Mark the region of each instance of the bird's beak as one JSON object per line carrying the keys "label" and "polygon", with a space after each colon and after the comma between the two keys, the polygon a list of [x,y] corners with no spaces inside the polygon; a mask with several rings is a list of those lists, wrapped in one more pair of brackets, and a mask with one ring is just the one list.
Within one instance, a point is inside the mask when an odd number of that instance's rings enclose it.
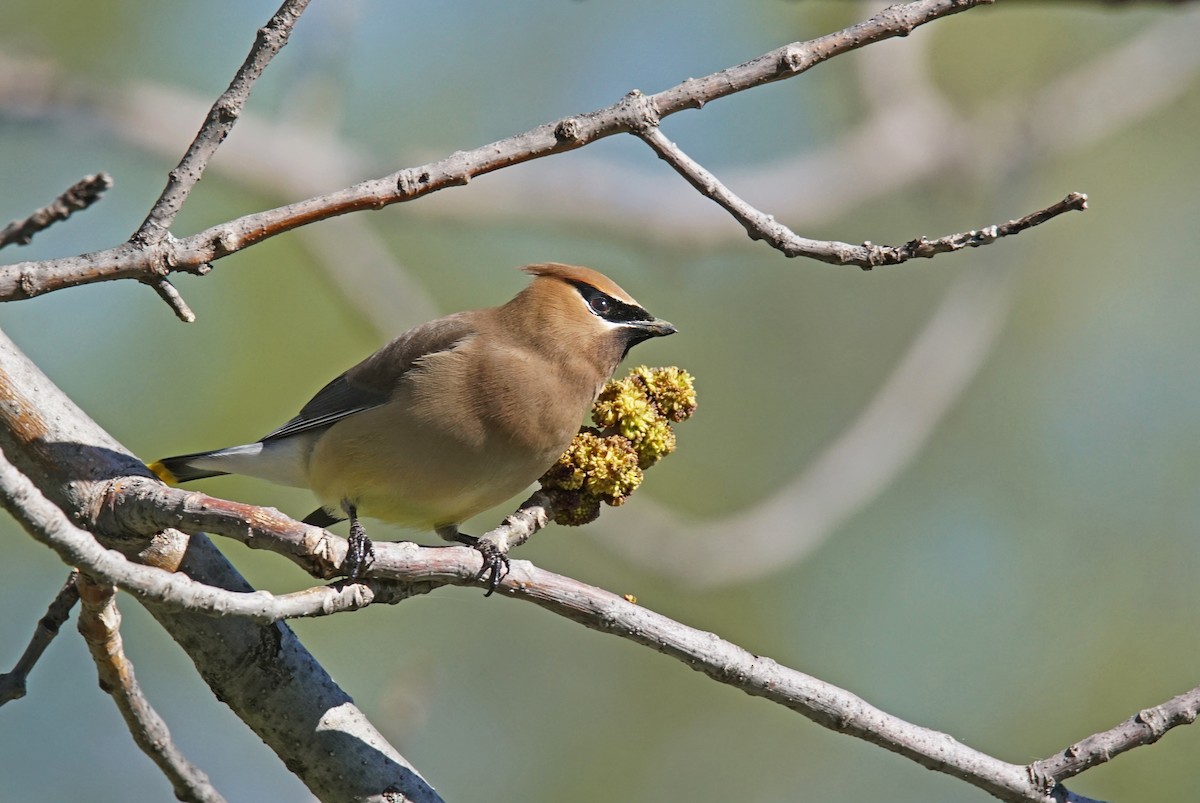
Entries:
{"label": "bird's beak", "polygon": [[655,320],[644,322],[638,322],[632,325],[644,332],[646,337],[654,337],[671,335],[678,331],[674,325],[662,319],[653,319]]}

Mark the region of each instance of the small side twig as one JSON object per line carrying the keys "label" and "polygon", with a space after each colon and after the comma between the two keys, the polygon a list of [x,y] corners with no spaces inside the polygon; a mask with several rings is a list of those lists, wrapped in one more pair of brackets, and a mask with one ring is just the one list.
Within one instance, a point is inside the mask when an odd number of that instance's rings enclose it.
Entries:
{"label": "small side twig", "polygon": [[539,489],[518,507],[516,511],[505,517],[501,525],[479,537],[483,540],[491,542],[501,554],[507,555],[510,550],[523,544],[549,522],[554,503],[552,493]]}
{"label": "small side twig", "polygon": [[226,138],[239,118],[254,85],[272,59],[287,43],[294,26],[310,0],[286,0],[265,26],[259,29],[254,45],[225,92],[213,103],[202,126],[176,168],[171,171],[166,187],[131,240],[135,245],[144,246],[158,243],[167,235],[169,228],[192,190],[199,181],[209,161]]}
{"label": "small side twig", "polygon": [[193,323],[197,318],[175,286],[167,278],[161,278],[151,285],[162,299],[170,306],[180,320],[186,323]]}
{"label": "small side twig", "polygon": [[224,803],[224,799],[212,785],[205,773],[190,762],[174,743],[165,722],[149,703],[138,684],[132,664],[124,652],[119,628],[121,616],[115,601],[116,587],[96,582],[83,573],[77,576],[78,594],[82,604],[77,628],[87,644],[97,669],[100,687],[113,698],[136,744],[160,769],[171,783],[177,799],[189,803]]}
{"label": "small side twig", "polygon": [[867,271],[880,266],[900,264],[914,258],[930,258],[938,254],[989,244],[1003,237],[1019,233],[1071,210],[1086,210],[1088,197],[1081,193],[1070,193],[1062,201],[1007,223],[933,239],[919,237],[899,246],[882,246],[867,242],[857,245],[833,241],[814,240],[800,236],[774,218],[752,206],[730,190],[709,171],[685,153],[665,136],[657,124],[651,124],[636,132],[656,153],[702,194],[714,201],[732,215],[745,229],[751,239],[764,241],[789,257],[803,256],[836,265],[855,265]]}
{"label": "small side twig", "polygon": [[86,209],[98,200],[106,190],[112,187],[113,179],[109,174],[102,172],[96,174],[85,176],[66,190],[49,204],[37,210],[24,219],[12,221],[0,231],[0,248],[13,244],[27,245],[37,233],[60,221],[65,220],[74,213]]}
{"label": "small side twig", "polygon": [[[170,172],[166,186],[141,225],[129,240],[129,244],[140,250],[153,249],[163,243],[172,224],[195,185],[199,182],[208,163],[240,117],[254,85],[272,59],[287,43],[294,26],[310,0],[285,0],[266,25],[259,29],[254,45],[225,92],[213,103],[203,124],[176,168]],[[150,279],[143,278],[170,307],[182,322],[195,322],[195,316],[178,291],[166,278],[166,273],[175,267],[169,249],[151,257]],[[207,269],[207,262],[181,268],[203,274]],[[167,263],[160,268],[159,261]]]}
{"label": "small side twig", "polygon": [[39,620],[30,643],[12,670],[0,676],[0,706],[25,696],[27,677],[50,643],[57,635],[78,599],[78,593],[76,585],[77,571],[72,571],[48,608],[46,614]]}
{"label": "small side twig", "polygon": [[1200,714],[1200,686],[1160,704],[1140,711],[1109,730],[1092,735],[1049,757],[1029,764],[1030,778],[1061,782],[1097,765],[1102,764],[1131,749],[1156,742],[1174,727],[1193,724]]}

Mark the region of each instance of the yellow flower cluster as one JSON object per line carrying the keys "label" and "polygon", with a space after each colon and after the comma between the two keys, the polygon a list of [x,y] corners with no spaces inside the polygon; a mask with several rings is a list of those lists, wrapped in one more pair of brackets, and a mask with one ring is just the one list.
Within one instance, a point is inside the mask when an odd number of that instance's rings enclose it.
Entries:
{"label": "yellow flower cluster", "polygon": [[588,523],[598,516],[601,502],[620,506],[642,482],[644,470],[675,449],[676,439],[670,423],[686,420],[697,407],[693,379],[687,372],[675,367],[653,369],[639,365],[625,379],[609,381],[593,406],[592,417],[598,428],[584,427],[565,452],[540,480],[544,489],[556,492],[556,523],[573,526]]}

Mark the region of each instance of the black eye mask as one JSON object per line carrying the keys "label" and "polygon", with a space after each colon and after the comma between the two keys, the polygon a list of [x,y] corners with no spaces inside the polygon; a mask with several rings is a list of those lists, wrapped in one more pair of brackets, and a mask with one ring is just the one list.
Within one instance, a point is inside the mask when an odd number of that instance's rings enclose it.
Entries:
{"label": "black eye mask", "polygon": [[592,285],[581,282],[571,282],[588,305],[589,309],[600,318],[613,323],[647,322],[655,320],[645,309],[639,306],[621,301],[599,290]]}

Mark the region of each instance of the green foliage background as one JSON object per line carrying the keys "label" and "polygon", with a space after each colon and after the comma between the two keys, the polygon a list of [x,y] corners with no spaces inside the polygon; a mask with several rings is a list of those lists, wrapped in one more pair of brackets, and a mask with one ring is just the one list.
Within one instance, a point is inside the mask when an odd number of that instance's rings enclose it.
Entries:
{"label": "green foliage background", "polygon": [[[606,511],[591,533],[557,528],[539,535],[519,556],[606,588],[858,693],[874,704],[1017,764],[1044,756],[1197,684],[1198,530],[1200,279],[1200,83],[1192,73],[1157,112],[1092,140],[1089,119],[1054,132],[1066,147],[996,176],[946,154],[947,167],[799,233],[815,237],[894,242],[1005,221],[1080,189],[1093,207],[1001,244],[870,274],[789,259],[743,237],[699,195],[671,213],[705,217],[734,236],[699,245],[687,237],[649,239],[611,226],[453,213],[477,188],[527,169],[551,178],[574,154],[487,177],[437,198],[440,216],[395,206],[368,219],[441,312],[501,302],[523,284],[513,265],[550,259],[591,264],[606,271],[682,333],[640,348],[640,361],[684,366],[698,378],[701,412],[679,430],[681,446],[625,508]],[[511,601],[448,588],[402,605],[294,625],[311,651],[448,800],[984,801],[984,794],[715,683],[666,658]],[[864,8],[850,3],[610,3],[533,0],[463,6],[424,1],[315,4],[250,100],[253,115],[325,127],[364,159],[363,179],[613,102],[633,86],[651,92],[853,22]],[[0,325],[95,419],[143,458],[251,440],[286,419],[325,381],[416,320],[380,332],[292,234],[221,261],[209,277],[177,280],[200,320],[180,325],[150,290],[132,283],[101,284],[0,307]],[[273,3],[8,2],[0,35],[0,80],[10,57],[45,59],[72,90],[49,104],[0,102],[0,219],[22,217],[86,173],[107,169],[118,184],[97,207],[3,255],[6,261],[73,254],[119,243],[138,225],[179,155],[143,150],[110,124],[118,96],[148,81],[212,100],[228,82]],[[737,513],[783,487],[856,417],[955,278],[970,272],[1010,273],[1017,297],[995,352],[910,468],[806,560],[730,588],[699,589],[622,560],[602,543],[649,495],[679,511],[681,523]],[[934,24],[887,48],[928,43],[936,83],[963,116],[1022,102],[1064,72],[1121,47],[1163,20],[1200,30],[1196,7],[1005,2]],[[0,709],[0,801],[170,799],[170,787],[135,747],[95,677],[82,642],[69,633],[57,639],[30,682],[29,697]],[[864,112],[854,53],[808,74],[668,119],[666,133],[720,175],[840,140]],[[148,693],[186,752],[232,801],[304,799],[308,792],[198,681],[184,654],[126,597],[124,639]],[[1185,727],[1070,784],[1078,792],[1109,800],[1195,801],[1200,732]],[[0,668],[13,664],[67,569],[10,522],[0,522]],[[292,200],[222,170],[220,154],[173,230],[182,236],[229,217]],[[638,179],[668,171],[643,145],[622,138],[584,149],[627,170],[630,204],[639,199]],[[287,590],[306,580],[284,561],[221,543],[255,584]],[[305,514],[307,494],[224,478],[204,490]],[[1137,105],[1156,85],[1095,99],[1097,112]]]}

